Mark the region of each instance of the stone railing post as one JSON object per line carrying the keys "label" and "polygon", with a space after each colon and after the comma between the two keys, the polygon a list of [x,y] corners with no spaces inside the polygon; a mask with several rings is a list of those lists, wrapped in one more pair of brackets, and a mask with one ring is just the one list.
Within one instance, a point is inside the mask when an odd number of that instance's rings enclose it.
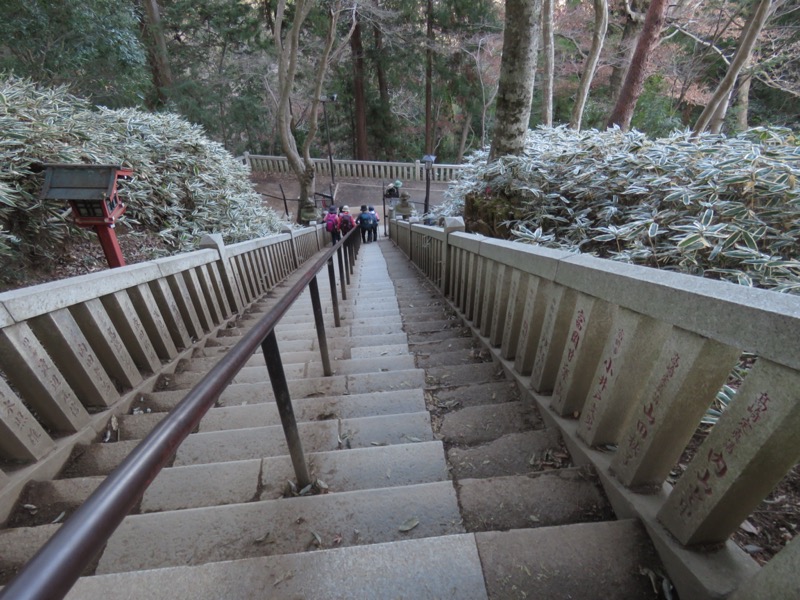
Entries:
{"label": "stone railing post", "polygon": [[294,230],[288,226],[283,226],[280,233],[288,233],[290,237],[291,246],[293,259],[294,269],[298,269],[301,263],[298,251],[294,234]]}
{"label": "stone railing post", "polygon": [[456,232],[465,232],[465,223],[463,217],[446,217],[444,224],[445,243],[443,244],[442,253],[443,270],[441,286],[441,291],[443,295],[447,296],[449,289],[449,281],[451,274],[451,252],[449,242],[449,234]]}
{"label": "stone railing post", "polygon": [[795,463],[800,455],[800,405],[797,401],[797,391],[800,387],[800,372],[762,358],[758,359],[729,405],[677,483],[658,515],[659,520],[683,545],[714,544],[726,541]]}
{"label": "stone railing post", "polygon": [[199,244],[200,248],[207,248],[216,250],[219,255],[219,268],[226,294],[229,302],[233,311],[237,313],[242,310],[244,304],[239,293],[239,288],[236,283],[234,275],[230,267],[229,261],[223,240],[221,234],[205,234],[201,239]]}

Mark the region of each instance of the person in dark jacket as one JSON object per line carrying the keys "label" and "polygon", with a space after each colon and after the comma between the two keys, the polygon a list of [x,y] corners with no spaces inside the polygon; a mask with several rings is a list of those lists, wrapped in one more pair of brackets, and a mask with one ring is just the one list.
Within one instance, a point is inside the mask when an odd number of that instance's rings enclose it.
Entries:
{"label": "person in dark jacket", "polygon": [[361,214],[357,217],[356,222],[359,225],[362,243],[369,243],[372,238],[372,230],[376,225],[375,217],[369,212],[366,205],[361,205]]}
{"label": "person in dark jacket", "polygon": [[373,216],[374,220],[373,226],[369,233],[370,241],[377,241],[377,237],[379,232],[379,222],[380,220],[373,206],[369,205],[368,208],[368,212]]}

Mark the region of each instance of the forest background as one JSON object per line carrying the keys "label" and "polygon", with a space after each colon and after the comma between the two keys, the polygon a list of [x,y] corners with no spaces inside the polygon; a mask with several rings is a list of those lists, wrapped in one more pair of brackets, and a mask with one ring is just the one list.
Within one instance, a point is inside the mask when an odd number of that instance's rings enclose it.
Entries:
{"label": "forest background", "polygon": [[[319,88],[327,102],[328,129],[311,141],[311,156],[327,156],[327,134],[335,157],[369,160],[416,160],[431,152],[442,163],[460,163],[466,153],[489,144],[493,126],[503,41],[504,3],[490,0],[374,0],[313,2],[266,0],[78,0],[68,2],[0,0],[0,70],[49,86],[68,85],[72,93],[109,108],[133,107],[178,112],[234,153],[282,154],[280,126],[281,80],[278,53],[291,51],[297,72],[289,96],[290,127],[300,148],[316,127]],[[694,124],[724,77],[757,1],[681,0],[663,7],[663,24],[646,61],[643,88],[629,125],[655,138]],[[553,36],[552,124],[569,123],[584,128],[604,128],[618,98],[650,3],[646,0],[554,1],[532,2],[543,16],[532,33],[537,44]],[[797,129],[800,118],[800,2],[770,2],[770,13],[750,57],[736,81],[722,130],[730,134],[752,125],[780,125]],[[529,125],[548,122],[548,48],[534,64],[538,70]],[[294,30],[275,26],[283,19],[290,21],[309,9],[305,27],[297,33],[297,46],[288,47]],[[319,62],[330,36],[335,41],[328,52],[327,69],[317,78]],[[604,15],[607,19],[598,56],[593,58]],[[286,48],[275,44],[276,30]],[[581,104],[576,124],[576,100]]]}

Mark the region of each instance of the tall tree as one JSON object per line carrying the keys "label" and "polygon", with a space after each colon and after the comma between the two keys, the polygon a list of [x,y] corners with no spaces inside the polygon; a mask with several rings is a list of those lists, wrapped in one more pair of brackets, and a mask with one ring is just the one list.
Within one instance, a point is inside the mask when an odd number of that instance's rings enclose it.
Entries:
{"label": "tall tree", "polygon": [[355,125],[355,160],[368,160],[367,136],[367,120],[364,75],[364,51],[362,43],[361,25],[357,14],[350,42],[353,66],[353,90]]}
{"label": "tall tree", "polygon": [[147,65],[146,50],[141,38],[140,23],[133,3],[113,0],[72,0],[68,2],[53,2],[22,0],[0,0],[0,72],[12,72],[19,77],[28,77],[40,84],[49,86],[68,85],[71,92],[97,103],[112,107],[139,105],[152,90]]}
{"label": "tall tree", "polygon": [[617,124],[624,131],[628,130],[635,107],[642,90],[646,73],[648,60],[659,39],[665,20],[667,10],[669,6],[668,0],[652,0],[647,12],[641,33],[625,80],[607,123],[608,128]]}
{"label": "tall tree", "polygon": [[490,151],[490,161],[505,155],[516,155],[522,152],[527,131],[529,127],[531,104],[539,43],[538,36],[541,13],[541,0],[506,0],[506,10],[501,69],[496,106],[496,114],[492,145]]}
{"label": "tall tree", "polygon": [[624,0],[624,10],[625,22],[622,34],[617,46],[609,82],[609,94],[612,102],[616,100],[631,63],[638,37],[643,25],[647,7],[647,0]]}
{"label": "tall tree", "polygon": [[695,135],[710,128],[714,132],[719,132],[722,122],[727,111],[731,92],[738,76],[743,67],[749,62],[759,36],[768,18],[774,7],[772,0],[760,0],[755,7],[742,32],[736,52],[729,66],[725,76],[718,86],[714,94],[695,124],[693,131]]}
{"label": "tall tree", "polygon": [[[300,210],[297,215],[298,221],[303,220],[304,211],[314,210],[313,198],[315,190],[315,168],[310,155],[310,148],[318,128],[318,109],[322,87],[328,68],[328,64],[336,39],[339,14],[346,8],[342,2],[336,1],[329,6],[327,32],[319,58],[313,85],[310,115],[307,134],[300,150],[292,128],[291,96],[297,74],[300,41],[304,23],[315,6],[314,0],[298,0],[293,4],[294,12],[289,29],[284,36],[283,27],[288,17],[286,13],[287,0],[278,0],[275,19],[274,36],[278,61],[278,76],[279,86],[277,120],[282,148],[290,166],[298,181],[300,189]],[[353,15],[353,26],[341,42],[342,47],[348,42],[355,23],[355,7],[349,7]]]}
{"label": "tall tree", "polygon": [[144,35],[148,41],[148,57],[151,69],[158,105],[165,105],[167,98],[167,89],[173,86],[174,81],[168,55],[161,18],[161,10],[157,0],[140,0],[144,8],[142,26]]}
{"label": "tall tree", "polygon": [[542,41],[544,69],[544,75],[542,85],[543,94],[542,109],[542,120],[544,125],[549,126],[553,126],[553,101],[554,79],[554,9],[553,11],[554,0],[543,0],[542,9]]}
{"label": "tall tree", "polygon": [[607,0],[594,0],[595,25],[593,31],[593,37],[591,49],[586,61],[577,94],[569,126],[576,130],[580,129],[584,108],[589,95],[590,88],[601,53],[608,25],[608,7]]}
{"label": "tall tree", "polygon": [[425,65],[425,154],[433,154],[433,115],[432,111],[433,95],[432,87],[433,75],[433,56],[435,40],[433,25],[434,18],[433,5],[433,0],[427,0],[426,23],[426,42]]}

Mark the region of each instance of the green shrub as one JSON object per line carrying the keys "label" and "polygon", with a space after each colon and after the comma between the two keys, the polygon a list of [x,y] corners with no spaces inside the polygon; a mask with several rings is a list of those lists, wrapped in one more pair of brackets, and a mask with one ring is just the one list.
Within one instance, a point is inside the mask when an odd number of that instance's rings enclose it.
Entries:
{"label": "green shrub", "polygon": [[754,128],[735,137],[704,134],[693,140],[689,132],[676,132],[666,138],[652,140],[638,131],[623,133],[619,129],[574,131],[566,127],[530,130],[524,154],[487,163],[487,151],[472,153],[459,180],[449,187],[441,215],[461,214],[466,194],[502,195],[518,204],[525,213],[512,230],[519,240],[618,260],[681,271],[779,291],[800,293],[800,143],[790,130]]}
{"label": "green shrub", "polygon": [[64,88],[54,89],[39,88],[29,81],[10,78],[0,80],[0,257],[4,264],[53,260],[68,236],[78,231],[67,216],[64,203],[40,201],[39,194],[43,181],[42,163],[120,164],[132,168],[135,179],[124,184],[123,199],[129,207],[123,221],[129,225],[134,235],[145,231],[157,233],[166,247],[176,252],[193,248],[203,233],[220,233],[228,243],[279,232],[282,224],[277,214],[265,207],[250,183],[247,167],[238,162],[219,144],[208,139],[201,128],[169,113],[152,114],[133,109],[112,110],[92,107],[85,101],[68,94]]}

